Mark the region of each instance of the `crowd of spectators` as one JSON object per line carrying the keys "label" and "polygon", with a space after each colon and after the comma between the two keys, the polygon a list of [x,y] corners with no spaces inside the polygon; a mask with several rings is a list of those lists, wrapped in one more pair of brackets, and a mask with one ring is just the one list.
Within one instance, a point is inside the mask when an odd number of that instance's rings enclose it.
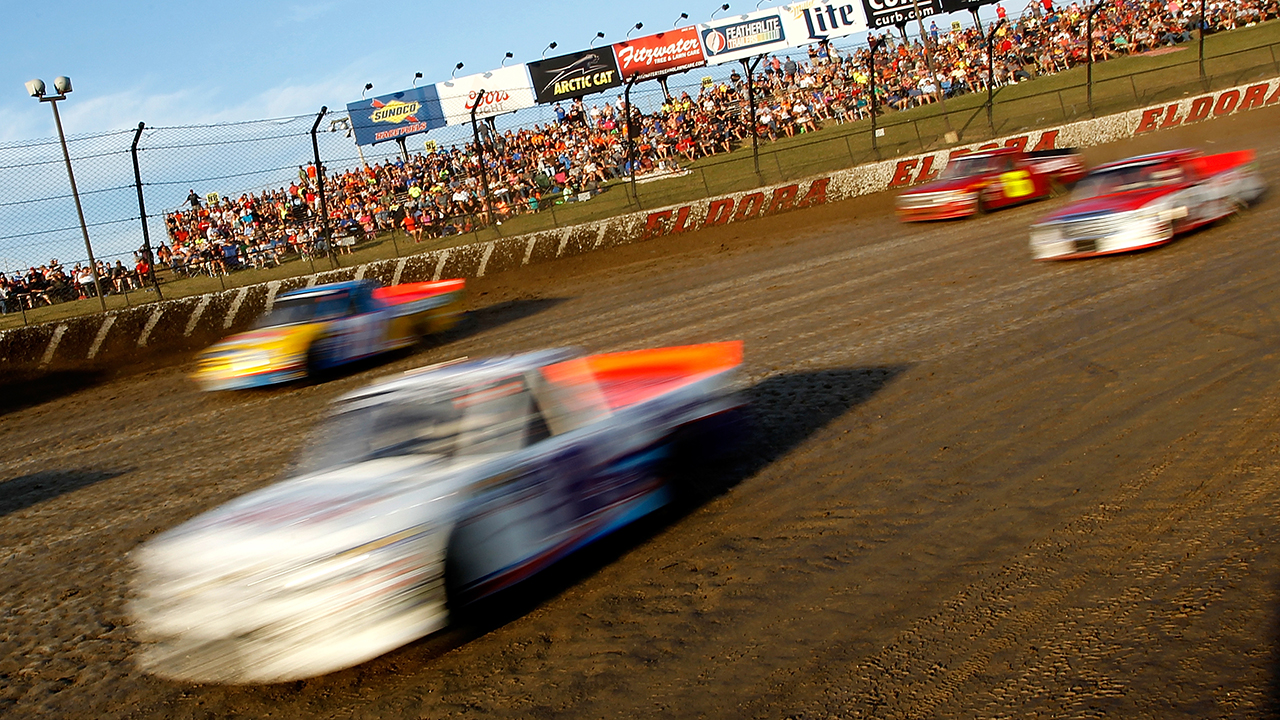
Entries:
{"label": "crowd of spectators", "polygon": [[46,264],[29,268],[24,272],[0,273],[0,313],[10,313],[97,295],[97,287],[101,287],[104,295],[121,294],[143,288],[150,282],[151,266],[144,258],[145,252],[135,253],[134,264],[126,266],[119,258],[114,264],[101,260],[96,261],[99,282],[95,283],[93,271],[88,264],[75,264],[69,271],[55,258]]}
{"label": "crowd of spectators", "polygon": [[[825,43],[807,47],[807,57],[768,57],[754,73],[749,94],[746,80],[736,69],[724,80],[665,97],[650,113],[626,105],[623,96],[590,105],[580,99],[554,106],[554,121],[500,131],[492,124],[484,128],[483,154],[472,144],[443,147],[324,176],[332,248],[323,237],[317,167],[304,164],[290,186],[231,198],[190,192],[184,206],[165,215],[169,242],[160,244],[153,262],[180,275],[216,275],[247,267],[269,267],[295,256],[351,251],[353,245],[380,232],[397,231],[414,242],[462,233],[521,214],[591,198],[613,180],[633,173],[642,178],[676,174],[694,160],[730,151],[750,140],[753,123],[759,139],[774,141],[870,116],[871,52],[866,44],[845,52]],[[984,28],[928,24],[924,39],[884,33],[875,57],[877,112],[898,111],[975,91],[1057,73],[1086,62],[1086,4],[1034,0],[1014,19],[997,3],[997,21]],[[1190,42],[1199,29],[1199,4],[1188,0],[1110,0],[1093,19],[1093,60],[1153,51]],[[78,268],[69,275],[56,267],[43,267],[0,283],[0,295],[15,295],[20,284],[33,304],[86,294]],[[1280,17],[1280,0],[1209,2],[1204,32],[1220,32]],[[138,283],[137,273],[115,282],[121,268],[105,268],[114,292]],[[987,34],[992,36],[992,77],[988,77]],[[626,142],[629,113],[634,143]],[[748,95],[754,95],[756,111],[752,117]]]}

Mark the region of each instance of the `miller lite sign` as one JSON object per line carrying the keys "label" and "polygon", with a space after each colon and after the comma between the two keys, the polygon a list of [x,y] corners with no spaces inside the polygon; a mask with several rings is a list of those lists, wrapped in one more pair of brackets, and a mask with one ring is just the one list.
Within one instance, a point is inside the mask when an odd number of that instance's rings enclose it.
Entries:
{"label": "miller lite sign", "polygon": [[[780,7],[791,46],[800,46],[846,36],[868,29],[867,16],[862,5],[833,3],[822,0],[805,0]],[[924,7],[929,0],[921,3]]]}

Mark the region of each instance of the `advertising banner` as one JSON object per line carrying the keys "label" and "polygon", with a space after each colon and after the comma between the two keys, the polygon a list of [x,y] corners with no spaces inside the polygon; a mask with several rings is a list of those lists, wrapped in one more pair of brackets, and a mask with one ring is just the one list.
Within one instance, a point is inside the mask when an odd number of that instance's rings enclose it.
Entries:
{"label": "advertising banner", "polygon": [[897,25],[903,25],[916,20],[916,7],[918,6],[920,18],[927,17],[944,13],[940,0],[862,0],[869,26],[874,29]]}
{"label": "advertising banner", "polygon": [[[435,85],[446,124],[451,126],[470,124],[472,108],[479,102],[475,117],[482,118],[504,114],[526,108],[533,107],[536,103],[527,68],[522,64],[442,82]],[[483,98],[476,97],[483,90]]]}
{"label": "advertising banner", "polygon": [[[846,4],[825,2],[821,0],[805,0],[801,2],[794,2],[777,9],[782,15],[785,32],[790,45],[796,47],[847,36],[868,29],[867,15],[862,4]],[[932,0],[922,0],[921,7],[925,7]]]}
{"label": "advertising banner", "polygon": [[787,40],[780,7],[723,19],[699,25],[698,31],[707,63],[714,65],[752,57],[760,54],[784,50],[791,47]]}
{"label": "advertising banner", "polygon": [[612,49],[607,46],[528,63],[528,69],[536,101],[542,104],[548,104],[567,99],[571,99],[621,86],[622,80]]}
{"label": "advertising banner", "polygon": [[981,6],[997,2],[997,0],[938,0],[943,12],[949,13],[963,11],[976,10]]}
{"label": "advertising banner", "polygon": [[624,82],[636,75],[641,80],[662,76],[703,66],[706,64],[697,30],[693,25],[613,44],[613,50],[621,76]]}
{"label": "advertising banner", "polygon": [[409,136],[445,126],[444,114],[434,84],[348,104],[347,108],[357,144],[363,146]]}

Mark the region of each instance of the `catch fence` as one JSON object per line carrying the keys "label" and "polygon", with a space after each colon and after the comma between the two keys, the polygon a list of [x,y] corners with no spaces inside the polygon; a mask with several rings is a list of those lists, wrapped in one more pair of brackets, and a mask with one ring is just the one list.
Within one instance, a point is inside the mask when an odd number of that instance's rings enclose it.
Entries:
{"label": "catch fence", "polygon": [[[389,143],[362,150],[352,145],[343,111],[207,126],[160,127],[68,136],[67,141],[86,225],[81,229],[58,139],[0,145],[0,270],[10,275],[55,262],[73,276],[67,287],[43,289],[54,305],[9,297],[0,328],[97,311],[100,307],[84,277],[73,277],[76,265],[87,266],[86,230],[93,254],[105,267],[99,281],[110,294],[104,299],[111,308],[246,285],[474,241],[582,223],[622,213],[710,197],[847,168],[880,159],[997,137],[1147,105],[1280,74],[1276,43],[1262,42],[1210,55],[1202,78],[1194,42],[1177,47],[1178,58],[1128,58],[1121,75],[1119,62],[1097,63],[1091,88],[1082,69],[990,89],[958,95],[937,103],[848,122],[833,117],[821,130],[777,138],[740,139],[733,151],[678,164],[678,171],[612,179],[595,192],[547,195],[520,207],[524,212],[501,219],[478,200],[465,215],[446,218],[420,243],[398,223],[374,232],[330,222],[319,213],[319,197],[287,211],[276,225],[295,232],[275,249],[239,246],[233,256],[206,255],[181,266],[158,255],[162,244],[171,249],[176,236],[165,218],[190,209],[190,194],[206,209],[248,195],[291,202],[290,185],[308,188],[333,203],[366,165],[397,162],[409,148]],[[432,134],[412,157],[455,148],[464,166],[475,150],[473,127],[452,127]],[[525,111],[496,129],[537,128],[557,119],[546,106]],[[650,82],[631,91],[632,106],[650,113],[664,103],[664,90]],[[705,82],[727,82],[709,75],[672,80],[671,95],[695,94]],[[489,178],[490,198],[498,198],[503,178]],[[134,272],[139,260],[149,260],[155,275]],[[271,203],[259,201],[258,214],[279,212]],[[405,204],[403,187],[390,200],[391,207]],[[491,154],[496,148],[482,138],[481,147]],[[736,65],[716,70],[726,76]]]}

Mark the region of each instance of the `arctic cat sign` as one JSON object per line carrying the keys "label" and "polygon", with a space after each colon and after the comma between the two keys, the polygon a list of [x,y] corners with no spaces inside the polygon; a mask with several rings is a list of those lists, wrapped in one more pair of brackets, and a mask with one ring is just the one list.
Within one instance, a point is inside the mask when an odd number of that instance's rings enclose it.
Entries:
{"label": "arctic cat sign", "polygon": [[622,80],[612,49],[607,47],[601,49],[578,52],[545,60],[527,63],[537,102],[545,104],[571,99],[621,86]]}

